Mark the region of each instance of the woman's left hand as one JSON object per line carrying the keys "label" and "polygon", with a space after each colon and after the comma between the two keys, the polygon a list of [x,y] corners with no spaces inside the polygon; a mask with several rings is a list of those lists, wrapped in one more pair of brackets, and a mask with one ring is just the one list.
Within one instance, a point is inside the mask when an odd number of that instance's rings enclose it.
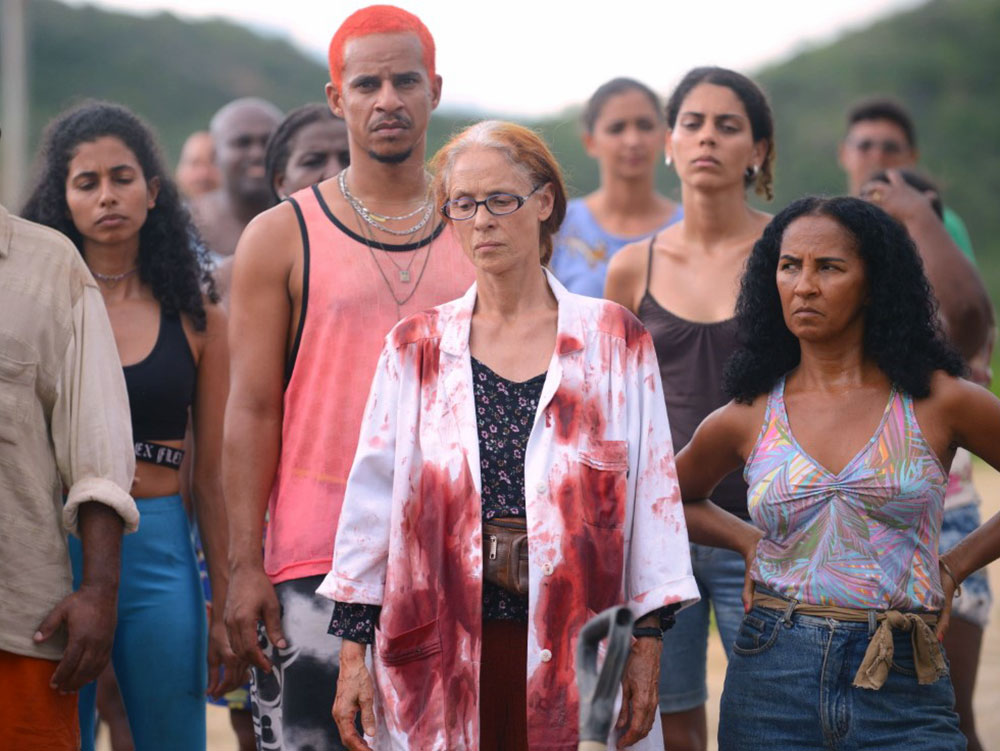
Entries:
{"label": "woman's left hand", "polygon": [[644,738],[650,732],[658,711],[658,687],[662,646],[662,640],[654,637],[645,637],[634,640],[622,680],[623,694],[622,708],[615,728],[621,732],[616,748],[622,749],[633,745]]}
{"label": "woman's left hand", "polygon": [[764,537],[764,532],[756,528],[752,528],[748,533],[746,538],[747,542],[742,551],[745,563],[745,571],[744,584],[741,595],[741,598],[746,614],[752,609],[755,589],[755,583],[752,577],[752,566],[756,559],[758,542]]}
{"label": "woman's left hand", "polygon": [[247,677],[247,664],[234,653],[230,645],[225,624],[221,616],[217,618],[212,614],[209,619],[208,660],[208,682],[206,693],[215,699],[244,685]]}
{"label": "woman's left hand", "polygon": [[944,603],[939,614],[936,630],[936,635],[939,641],[943,641],[944,637],[947,632],[950,622],[950,616],[953,604],[953,600],[957,586],[951,574],[947,573],[942,563],[947,563],[952,571],[955,567],[949,562],[945,561],[945,556],[941,556],[939,560],[939,575],[944,599]]}

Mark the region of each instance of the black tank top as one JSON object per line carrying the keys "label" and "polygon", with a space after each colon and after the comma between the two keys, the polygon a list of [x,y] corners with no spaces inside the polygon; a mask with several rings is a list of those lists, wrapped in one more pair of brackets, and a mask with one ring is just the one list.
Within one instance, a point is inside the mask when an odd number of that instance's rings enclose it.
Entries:
{"label": "black tank top", "polygon": [[[711,323],[697,323],[680,318],[660,305],[649,292],[655,236],[650,241],[645,292],[639,306],[638,317],[651,334],[659,364],[672,436],[674,451],[679,452],[690,440],[696,428],[707,415],[728,401],[722,390],[722,375],[725,363],[737,346],[737,332],[735,318]],[[711,500],[724,509],[744,519],[749,519],[747,508],[747,486],[740,471],[734,471],[723,479],[711,495]]]}
{"label": "black tank top", "polygon": [[189,408],[194,399],[196,380],[196,365],[178,314],[161,313],[159,332],[154,348],[147,357],[138,363],[123,367],[130,405],[133,439],[137,442],[180,440],[185,437]]}

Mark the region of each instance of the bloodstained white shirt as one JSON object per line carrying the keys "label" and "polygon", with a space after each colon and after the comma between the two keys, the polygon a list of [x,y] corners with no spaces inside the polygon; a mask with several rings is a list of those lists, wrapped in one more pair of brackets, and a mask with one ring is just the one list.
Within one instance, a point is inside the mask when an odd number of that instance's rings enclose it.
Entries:
{"label": "bloodstained white shirt", "polygon": [[[468,341],[477,291],[475,285],[460,299],[402,320],[388,335],[372,384],[337,532],[333,565],[317,593],[339,601],[382,606],[373,652],[377,726],[375,749],[473,750],[479,747],[479,670],[482,610],[482,547],[479,446]],[[525,484],[529,538],[528,733],[532,749],[577,750],[579,700],[574,663],[578,633],[589,617],[613,605],[627,604],[638,617],[671,603],[686,605],[698,600],[657,361],[650,335],[630,312],[613,303],[571,294],[546,271],[558,308],[558,335],[525,454]],[[663,748],[656,728],[637,748]]]}

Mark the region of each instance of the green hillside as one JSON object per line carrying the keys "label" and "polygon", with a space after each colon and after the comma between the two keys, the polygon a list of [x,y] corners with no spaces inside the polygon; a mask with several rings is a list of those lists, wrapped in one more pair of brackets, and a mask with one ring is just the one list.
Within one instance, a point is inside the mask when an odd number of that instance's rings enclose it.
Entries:
{"label": "green hillside", "polygon": [[939,0],[881,22],[830,45],[798,55],[791,61],[762,70],[757,76],[772,97],[777,122],[778,160],[776,203],[783,204],[807,191],[837,192],[843,190],[843,178],[836,165],[834,149],[844,130],[843,111],[858,97],[872,93],[896,95],[910,107],[916,122],[922,167],[939,182],[945,202],[957,210],[967,221],[982,268],[990,275],[995,294],[1000,291],[1000,214],[993,203],[1000,190],[1000,149],[996,139],[1000,102],[998,40],[1000,36],[1000,2],[996,0]]}
{"label": "green hillside", "polygon": [[[963,217],[969,228],[981,270],[994,302],[1000,306],[1000,214],[993,204],[1000,192],[1000,148],[996,138],[1000,106],[1000,57],[997,52],[1000,35],[1000,0],[935,0],[926,5],[875,24],[869,28],[759,72],[757,76],[772,98],[777,124],[778,160],[775,204],[780,206],[807,192],[837,193],[844,189],[843,177],[836,165],[835,148],[844,131],[843,111],[855,100],[867,94],[892,94],[908,104],[916,121],[922,168],[940,184],[943,200]],[[993,371],[1000,376],[1000,348],[993,355]],[[994,381],[993,390],[1000,394],[1000,377]]]}
{"label": "green hillside", "polygon": [[[940,182],[946,202],[965,217],[994,298],[1000,300],[1000,214],[992,205],[1000,191],[1000,152],[995,135],[1000,116],[997,43],[1000,33],[1000,0],[933,0],[927,4],[753,73],[769,92],[777,122],[778,155],[775,210],[805,192],[841,192],[844,183],[835,161],[836,145],[843,132],[843,112],[850,102],[868,93],[892,93],[906,102],[916,115],[924,168]],[[320,97],[326,78],[324,66],[281,39],[267,38],[225,21],[184,22],[169,14],[141,17],[62,5],[52,0],[32,0],[28,7],[33,149],[46,120],[82,97],[102,97],[126,103],[156,125],[169,159],[174,160],[187,133],[204,126],[217,108],[236,96],[259,95],[287,109]],[[580,145],[576,109],[530,123],[544,133],[565,168],[572,192],[579,195],[596,187],[597,170]],[[431,153],[457,128],[483,115],[438,113],[432,122],[428,145]],[[661,166],[660,181],[663,190],[676,196],[676,180]]]}
{"label": "green hillside", "polygon": [[31,100],[30,122],[36,142],[46,121],[69,105],[86,97],[106,98],[126,104],[156,126],[167,154],[173,161],[187,133],[206,127],[208,119],[221,105],[238,96],[259,95],[286,109],[320,97],[327,78],[323,67],[283,40],[264,38],[240,26],[220,21],[189,23],[167,13],[148,18],[99,10],[91,6],[71,7],[49,0],[34,0],[26,4]]}

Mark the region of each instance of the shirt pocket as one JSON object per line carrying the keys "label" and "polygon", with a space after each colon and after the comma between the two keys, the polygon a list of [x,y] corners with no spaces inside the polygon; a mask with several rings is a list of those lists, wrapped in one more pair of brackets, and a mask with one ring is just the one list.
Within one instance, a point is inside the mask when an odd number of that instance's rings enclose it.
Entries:
{"label": "shirt pocket", "polygon": [[626,498],[627,500],[628,450],[627,441],[596,439],[583,434],[579,450],[581,503],[584,520],[589,524],[599,527],[618,529],[624,525]]}
{"label": "shirt pocket", "polygon": [[390,637],[380,631],[376,631],[378,652],[383,664],[389,667],[396,667],[429,657],[442,651],[442,645],[437,619],[421,626],[403,632],[396,636]]}
{"label": "shirt pocket", "polygon": [[[446,727],[445,710],[446,686],[452,677],[445,670],[441,631],[438,619],[435,619],[391,636],[375,627],[375,645],[376,657],[373,661],[375,676],[375,688],[381,699],[376,704],[376,714],[381,716],[379,722],[388,722],[390,726],[403,721],[406,733],[411,740],[434,738]],[[418,740],[414,748],[432,748]],[[390,718],[384,714],[391,706],[394,716]]]}
{"label": "shirt pocket", "polygon": [[0,353],[0,439],[14,442],[21,427],[27,422],[34,400],[35,364],[18,361]]}

